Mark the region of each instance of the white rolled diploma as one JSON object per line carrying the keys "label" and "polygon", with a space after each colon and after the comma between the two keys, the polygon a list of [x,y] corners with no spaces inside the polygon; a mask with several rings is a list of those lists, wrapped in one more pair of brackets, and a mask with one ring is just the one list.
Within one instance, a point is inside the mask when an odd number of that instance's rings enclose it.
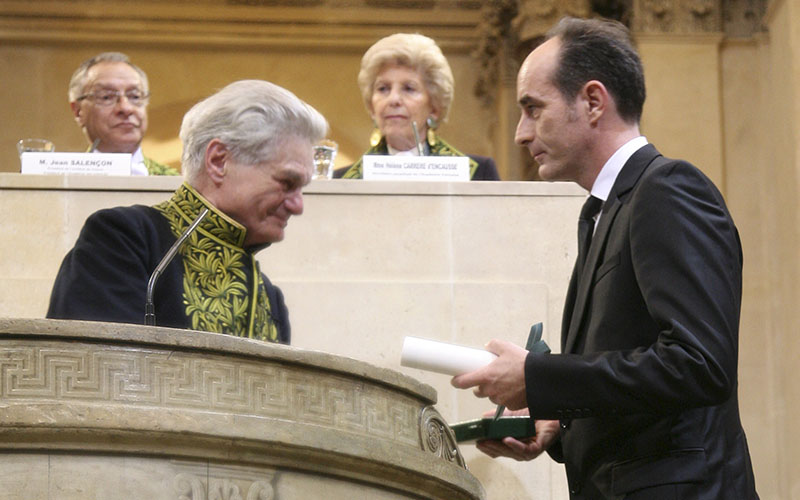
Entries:
{"label": "white rolled diploma", "polygon": [[486,365],[498,357],[496,355],[483,349],[469,347],[421,338],[408,336],[404,339],[401,357],[401,366],[420,369],[454,376],[473,371]]}

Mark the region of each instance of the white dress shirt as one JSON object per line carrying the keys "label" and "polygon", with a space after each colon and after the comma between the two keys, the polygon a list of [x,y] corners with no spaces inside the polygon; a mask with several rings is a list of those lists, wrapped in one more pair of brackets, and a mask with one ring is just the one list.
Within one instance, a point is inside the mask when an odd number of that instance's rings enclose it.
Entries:
{"label": "white dress shirt", "polygon": [[[625,164],[636,151],[648,144],[647,139],[643,136],[638,136],[621,146],[605,163],[597,177],[592,187],[590,194],[600,199],[605,203],[616,180],[621,170]],[[599,220],[601,211],[595,218],[595,229]]]}
{"label": "white dress shirt", "polygon": [[131,160],[131,175],[136,176],[148,176],[149,174],[147,168],[145,164],[142,149],[140,145],[133,154]]}

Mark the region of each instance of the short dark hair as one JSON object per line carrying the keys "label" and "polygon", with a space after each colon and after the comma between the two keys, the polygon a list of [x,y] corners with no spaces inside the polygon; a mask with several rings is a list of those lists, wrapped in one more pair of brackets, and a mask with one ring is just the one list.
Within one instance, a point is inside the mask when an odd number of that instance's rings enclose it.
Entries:
{"label": "short dark hair", "polygon": [[553,76],[554,83],[564,98],[570,101],[574,100],[583,85],[590,80],[600,81],[606,88],[614,99],[618,111],[622,119],[630,123],[638,123],[641,118],[644,101],[646,96],[643,67],[627,28],[619,22],[605,19],[583,19],[564,17],[547,34],[547,39],[558,38],[561,43],[558,66]]}

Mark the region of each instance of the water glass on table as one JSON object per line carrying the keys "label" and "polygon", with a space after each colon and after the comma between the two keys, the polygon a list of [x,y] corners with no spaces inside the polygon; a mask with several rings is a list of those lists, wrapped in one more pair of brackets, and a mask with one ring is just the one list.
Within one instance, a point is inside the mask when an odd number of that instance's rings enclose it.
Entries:
{"label": "water glass on table", "polygon": [[313,154],[315,168],[314,175],[314,179],[331,179],[333,175],[335,158],[338,150],[338,143],[327,139],[314,146],[314,156]]}
{"label": "water glass on table", "polygon": [[51,141],[45,139],[35,138],[26,138],[18,141],[16,147],[20,156],[26,152],[52,152],[55,150],[54,145]]}

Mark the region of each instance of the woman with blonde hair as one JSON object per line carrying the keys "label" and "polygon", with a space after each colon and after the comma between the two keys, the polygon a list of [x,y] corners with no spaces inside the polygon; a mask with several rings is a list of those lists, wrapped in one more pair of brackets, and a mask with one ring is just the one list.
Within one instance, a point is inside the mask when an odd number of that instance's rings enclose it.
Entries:
{"label": "woman with blonde hair", "polygon": [[[370,47],[363,56],[358,81],[364,102],[375,126],[366,155],[420,155],[412,123],[416,126],[423,154],[434,156],[470,156],[470,179],[475,180],[500,180],[494,161],[490,158],[464,154],[443,140],[435,131],[439,124],[446,119],[453,96],[454,81],[451,69],[441,50],[431,38],[418,34],[397,33],[383,38]],[[334,176],[349,179],[363,178],[362,159],[352,165],[338,170]]]}

